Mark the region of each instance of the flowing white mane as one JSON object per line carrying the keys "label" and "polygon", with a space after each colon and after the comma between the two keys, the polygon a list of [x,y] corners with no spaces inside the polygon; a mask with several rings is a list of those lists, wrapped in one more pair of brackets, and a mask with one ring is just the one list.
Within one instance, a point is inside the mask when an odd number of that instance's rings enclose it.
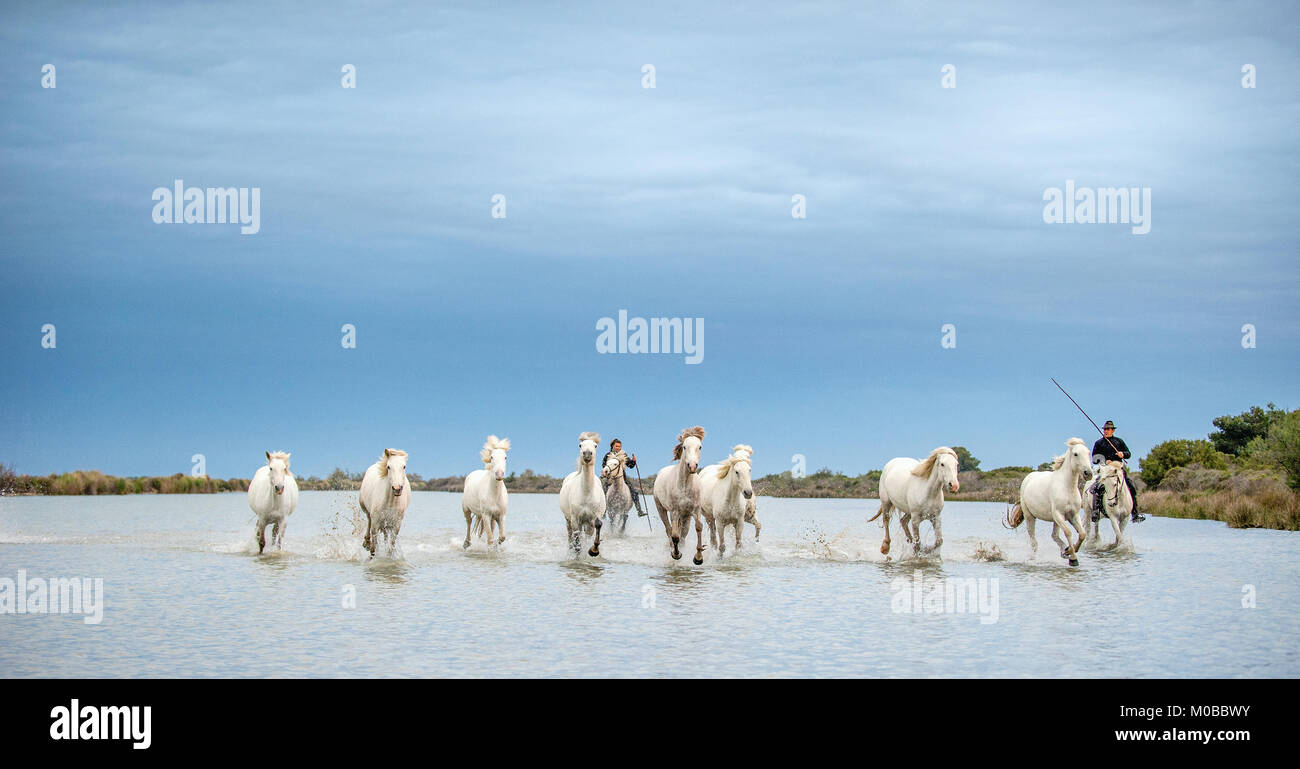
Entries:
{"label": "flowing white mane", "polygon": [[913,475],[920,477],[928,477],[931,473],[940,456],[944,454],[951,455],[954,459],[958,458],[956,452],[952,449],[944,445],[933,450],[927,458],[919,464],[911,471]]}
{"label": "flowing white mane", "polygon": [[717,479],[724,479],[736,464],[743,462],[752,465],[751,459],[753,451],[751,447],[747,445],[738,445],[733,448],[733,454],[725,459],[719,466],[717,474]]}
{"label": "flowing white mane", "polygon": [[284,460],[286,468],[287,468],[289,464],[290,454],[283,451],[279,451],[275,452],[268,452],[267,457],[268,465],[272,461],[276,459]]}
{"label": "flowing white mane", "polygon": [[481,451],[481,458],[484,464],[491,464],[491,453],[496,449],[500,449],[508,452],[511,448],[510,439],[499,439],[494,435],[489,435]]}
{"label": "flowing white mane", "polygon": [[378,469],[378,475],[381,477],[386,477],[388,472],[387,464],[387,460],[393,456],[407,456],[407,452],[402,450],[390,449],[386,449],[384,455],[375,465]]}
{"label": "flowing white mane", "polygon": [[[1067,452],[1061,455],[1054,457],[1051,467],[1053,471],[1060,469],[1069,455],[1068,449]],[[1066,443],[1067,448],[1074,445],[1086,445],[1082,439],[1075,437],[1069,439]]]}
{"label": "flowing white mane", "polygon": [[673,460],[680,460],[684,442],[689,437],[696,437],[702,442],[705,436],[705,430],[701,425],[683,430],[678,437],[678,442],[673,451]]}

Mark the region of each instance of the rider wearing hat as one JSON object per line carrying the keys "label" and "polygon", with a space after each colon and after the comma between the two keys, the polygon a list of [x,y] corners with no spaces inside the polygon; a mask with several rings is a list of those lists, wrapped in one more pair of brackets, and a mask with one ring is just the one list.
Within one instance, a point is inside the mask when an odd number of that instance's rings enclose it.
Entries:
{"label": "rider wearing hat", "polygon": [[[609,450],[602,460],[602,468],[612,455],[623,455],[626,468],[636,468],[636,457],[634,454],[629,456],[622,451],[622,444],[620,438],[615,438],[611,440]],[[638,498],[638,493],[631,483],[627,484],[633,504],[640,510]],[[608,483],[607,479],[603,484],[606,490],[608,489]]]}
{"label": "rider wearing hat", "polygon": [[[1123,440],[1114,435],[1115,427],[1113,421],[1107,420],[1103,426],[1103,437],[1094,443],[1092,453],[1094,458],[1100,457],[1107,462],[1123,462],[1133,456]],[[1103,488],[1101,482],[1095,482],[1092,489],[1093,499],[1092,516],[1094,521],[1099,521],[1103,507]],[[1131,516],[1131,523],[1142,522],[1146,518],[1139,512],[1137,502],[1137,492],[1126,472],[1124,477],[1132,497],[1133,505]]]}

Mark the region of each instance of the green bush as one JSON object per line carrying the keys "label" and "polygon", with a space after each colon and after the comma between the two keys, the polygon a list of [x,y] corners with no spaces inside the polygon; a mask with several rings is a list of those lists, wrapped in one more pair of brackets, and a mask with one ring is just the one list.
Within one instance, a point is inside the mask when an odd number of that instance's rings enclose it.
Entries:
{"label": "green bush", "polygon": [[1207,436],[1217,451],[1236,456],[1242,455],[1248,445],[1257,438],[1262,439],[1267,436],[1271,424],[1276,420],[1286,416],[1286,412],[1280,409],[1270,402],[1266,408],[1256,406],[1238,415],[1227,415],[1218,417],[1212,420],[1213,425],[1218,429]]}
{"label": "green bush", "polygon": [[1141,476],[1144,482],[1153,487],[1159,487],[1160,483],[1172,469],[1196,463],[1205,468],[1216,470],[1226,469],[1228,465],[1227,456],[1215,449],[1213,444],[1206,440],[1171,439],[1156,445],[1150,451],[1141,461]]}
{"label": "green bush", "polygon": [[1247,446],[1243,453],[1251,464],[1276,467],[1285,474],[1288,485],[1293,489],[1300,489],[1300,410],[1282,414],[1272,421],[1266,437],[1255,437]]}

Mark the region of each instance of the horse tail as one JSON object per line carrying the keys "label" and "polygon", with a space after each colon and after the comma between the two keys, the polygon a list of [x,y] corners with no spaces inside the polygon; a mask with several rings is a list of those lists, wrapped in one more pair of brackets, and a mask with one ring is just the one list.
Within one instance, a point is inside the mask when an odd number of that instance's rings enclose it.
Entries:
{"label": "horse tail", "polygon": [[1017,503],[1008,509],[1003,522],[1004,527],[1010,529],[1015,529],[1019,527],[1024,520],[1023,512],[1019,503]]}
{"label": "horse tail", "polygon": [[482,515],[475,514],[472,529],[473,535],[477,537],[480,536],[484,536],[484,520]]}
{"label": "horse tail", "polygon": [[874,521],[882,515],[884,509],[883,504],[874,517],[871,517],[867,522],[869,523]]}

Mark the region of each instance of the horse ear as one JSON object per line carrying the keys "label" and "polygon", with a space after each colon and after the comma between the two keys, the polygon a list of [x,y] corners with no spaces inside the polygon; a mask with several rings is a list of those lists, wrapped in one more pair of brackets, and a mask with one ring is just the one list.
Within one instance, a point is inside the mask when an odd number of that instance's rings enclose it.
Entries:
{"label": "horse ear", "polygon": [[385,458],[388,458],[392,456],[392,450],[390,449],[385,449],[384,454]]}
{"label": "horse ear", "polygon": [[266,454],[266,458],[268,462],[271,460],[271,454],[268,449],[265,453]]}
{"label": "horse ear", "polygon": [[285,462],[286,468],[289,466],[291,453],[286,452],[285,455]]}

